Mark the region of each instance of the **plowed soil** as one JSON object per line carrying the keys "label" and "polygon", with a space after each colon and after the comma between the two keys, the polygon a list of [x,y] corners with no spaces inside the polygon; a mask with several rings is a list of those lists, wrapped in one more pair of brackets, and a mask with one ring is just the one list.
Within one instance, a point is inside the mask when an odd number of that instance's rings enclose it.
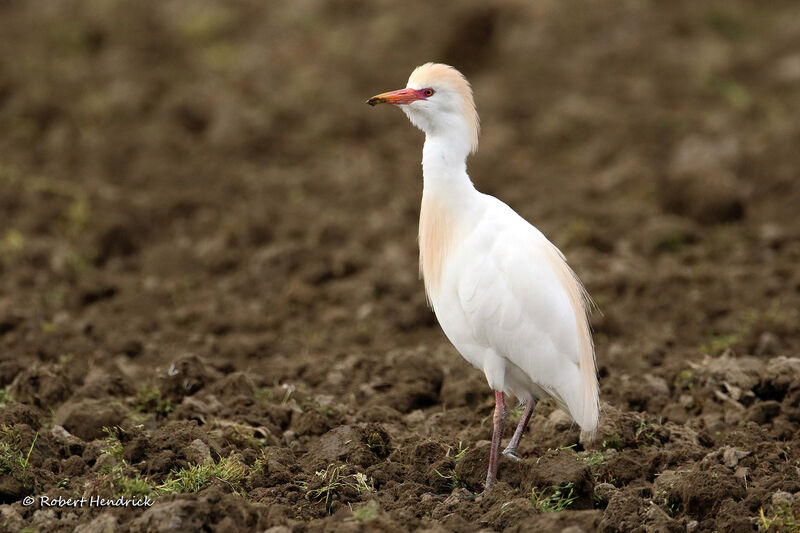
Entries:
{"label": "plowed soil", "polygon": [[[10,531],[539,531],[797,531],[800,523],[800,116],[800,20],[796,1],[495,1],[435,2],[357,1],[0,1],[0,529]],[[498,487],[482,497],[494,401],[484,379],[451,348],[428,307],[417,271],[416,226],[421,190],[421,136],[397,109],[366,107],[366,97],[403,86],[412,67],[432,59],[454,64],[472,80],[483,125],[481,150],[468,161],[476,187],[509,203],[561,247],[599,306],[592,318],[601,380],[602,422],[596,443],[582,447],[576,426],[550,404],[540,403],[521,445],[522,462],[501,461]],[[150,498],[151,507],[42,505],[57,497]]]}

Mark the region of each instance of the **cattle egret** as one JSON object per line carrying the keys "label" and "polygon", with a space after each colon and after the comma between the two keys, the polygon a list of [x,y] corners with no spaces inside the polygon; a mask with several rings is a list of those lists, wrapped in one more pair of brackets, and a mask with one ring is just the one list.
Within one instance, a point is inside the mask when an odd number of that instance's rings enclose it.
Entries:
{"label": "cattle egret", "polygon": [[592,440],[600,416],[594,348],[587,316],[591,299],[561,253],[544,235],[499,199],[476,191],[466,171],[466,157],[478,149],[479,121],[470,85],[461,73],[449,65],[428,63],[413,70],[406,88],[373,96],[366,103],[399,105],[413,124],[425,133],[422,161],[424,180],[419,224],[420,268],[427,297],[446,336],[467,361],[484,372],[489,386],[495,391],[495,407],[486,490],[490,489],[496,481],[500,445],[505,415],[505,394],[514,395],[527,406],[504,455],[518,461],[516,449],[538,399],[549,397],[581,427],[581,440]]}

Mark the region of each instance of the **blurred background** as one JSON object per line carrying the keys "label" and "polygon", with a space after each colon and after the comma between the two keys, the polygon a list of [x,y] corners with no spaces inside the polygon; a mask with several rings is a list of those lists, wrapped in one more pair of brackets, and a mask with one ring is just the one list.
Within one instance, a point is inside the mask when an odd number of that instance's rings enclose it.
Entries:
{"label": "blurred background", "polygon": [[[416,64],[439,60],[460,68],[473,84],[483,125],[480,151],[468,161],[477,188],[502,198],[562,247],[604,312],[595,318],[602,365],[613,365],[618,355],[653,354],[729,344],[753,352],[760,338],[774,349],[798,348],[797,316],[800,291],[797,169],[800,165],[800,20],[793,2],[672,2],[668,5],[635,1],[598,5],[577,1],[410,2],[98,1],[28,2],[0,2],[0,247],[2,331],[38,322],[69,326],[79,319],[91,326],[95,349],[103,351],[132,339],[157,353],[194,342],[220,352],[316,350],[346,350],[351,343],[421,344],[420,333],[439,339],[417,278],[415,239],[421,184],[419,163],[422,137],[397,110],[368,108],[362,102],[372,94],[401,87]],[[29,354],[42,340],[4,341],[6,354]]]}
{"label": "blurred background", "polygon": [[[0,0],[0,385],[31,405],[57,406],[82,397],[125,398],[163,373],[175,358],[192,355],[223,372],[247,371],[269,385],[291,380],[319,393],[359,395],[379,367],[387,384],[407,369],[391,366],[396,349],[410,350],[444,368],[444,405],[468,405],[489,391],[446,342],[428,308],[417,272],[416,228],[421,190],[421,135],[397,109],[367,107],[363,101],[373,94],[403,87],[413,67],[431,60],[459,68],[472,82],[483,127],[480,148],[467,164],[478,189],[502,198],[561,247],[601,309],[593,318],[604,399],[624,409],[647,410],[650,393],[636,378],[646,371],[670,385],[688,361],[725,352],[771,357],[800,351],[800,150],[800,19],[795,1],[648,1],[510,0],[442,2],[338,0],[250,1]],[[680,423],[693,412],[675,403],[651,408]],[[112,384],[87,393],[83,381],[90,369]]]}

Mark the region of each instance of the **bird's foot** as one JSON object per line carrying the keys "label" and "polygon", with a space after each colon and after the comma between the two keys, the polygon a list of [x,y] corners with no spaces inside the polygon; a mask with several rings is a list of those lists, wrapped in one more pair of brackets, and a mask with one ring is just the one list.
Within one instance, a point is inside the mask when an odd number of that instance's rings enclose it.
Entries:
{"label": "bird's foot", "polygon": [[506,448],[502,453],[503,455],[516,462],[521,462],[522,459],[518,456],[515,449]]}

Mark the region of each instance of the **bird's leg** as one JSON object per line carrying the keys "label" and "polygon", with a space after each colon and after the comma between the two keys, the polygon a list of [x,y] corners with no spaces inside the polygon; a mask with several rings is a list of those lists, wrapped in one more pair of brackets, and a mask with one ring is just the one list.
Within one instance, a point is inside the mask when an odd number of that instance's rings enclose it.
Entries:
{"label": "bird's leg", "polygon": [[525,409],[513,436],[508,445],[502,453],[506,456],[516,461],[520,461],[521,460],[517,454],[516,451],[523,433],[527,426],[537,402],[535,399],[530,399],[526,404]]}
{"label": "bird's leg", "polygon": [[487,491],[492,488],[496,481],[500,446],[503,430],[503,425],[506,414],[505,405],[505,397],[503,391],[495,391],[495,407],[493,419],[493,432],[490,451],[489,464],[485,487]]}

